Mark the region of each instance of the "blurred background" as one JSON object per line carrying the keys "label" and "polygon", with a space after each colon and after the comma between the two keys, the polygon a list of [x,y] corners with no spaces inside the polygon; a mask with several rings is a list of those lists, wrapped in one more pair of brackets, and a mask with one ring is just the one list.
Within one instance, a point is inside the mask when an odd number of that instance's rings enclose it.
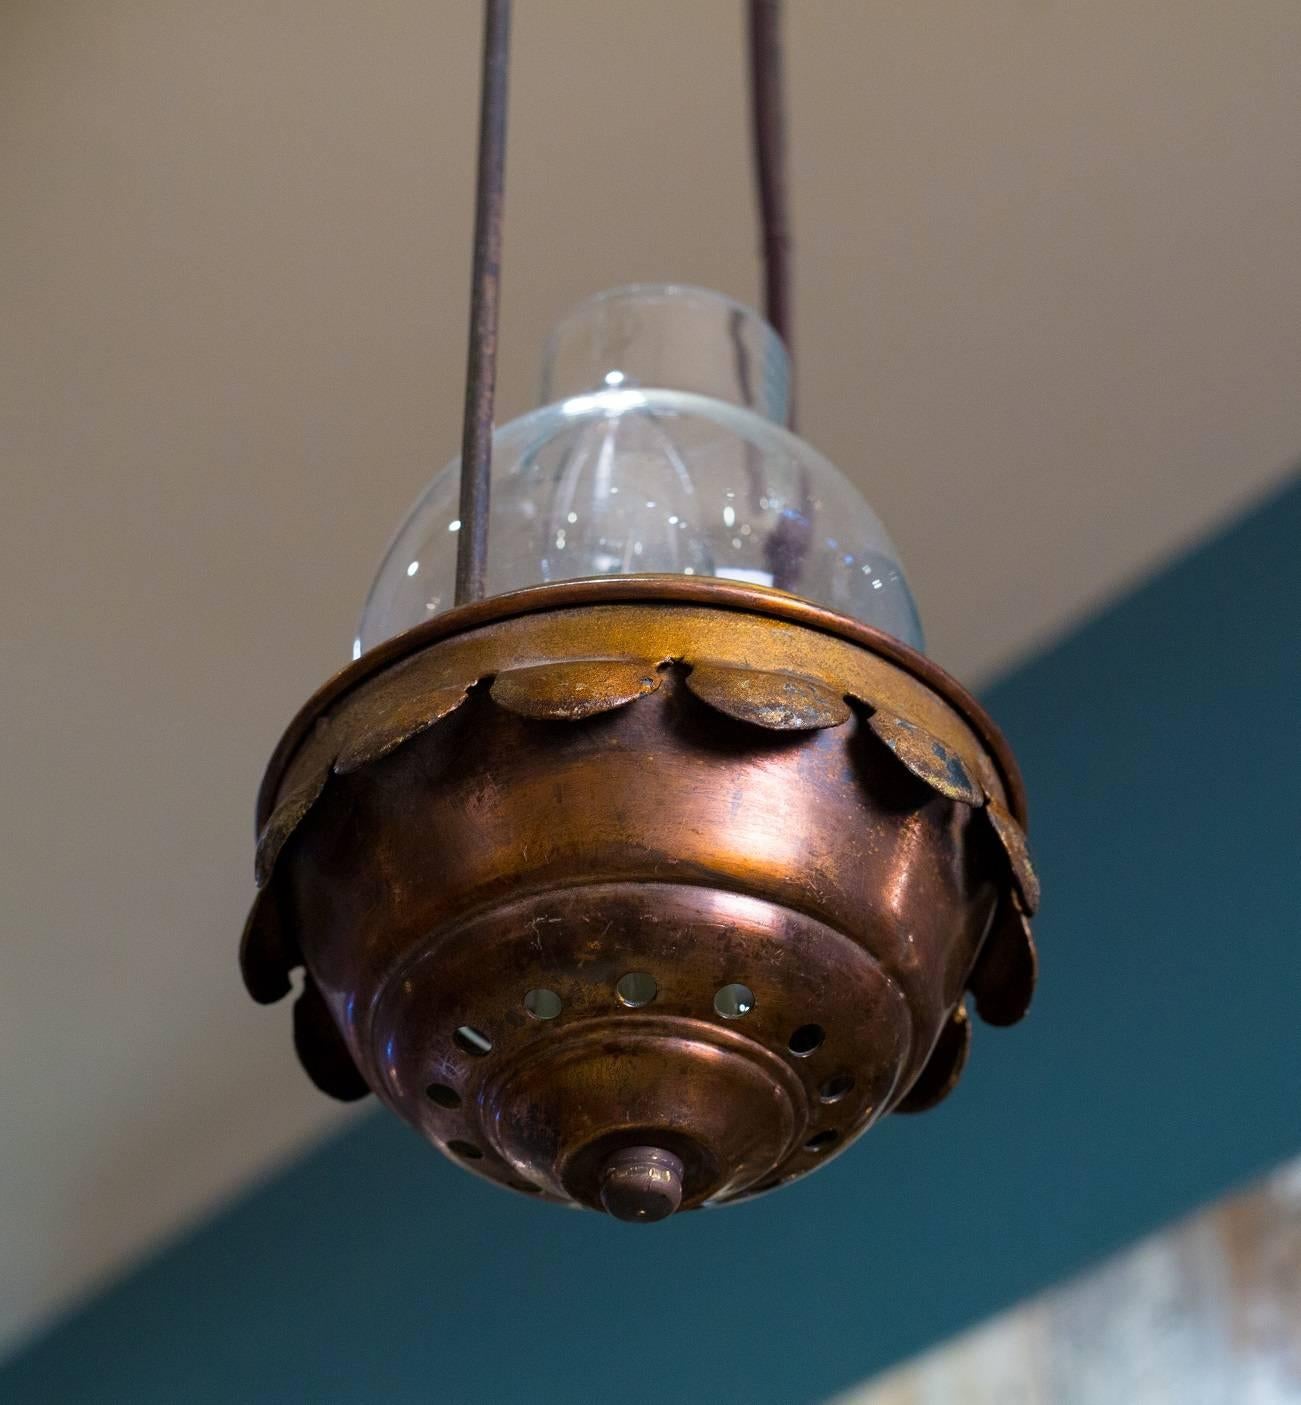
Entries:
{"label": "blurred background", "polygon": [[[982,691],[1022,756],[1045,884],[1042,996],[1026,1027],[985,1043],[952,1103],[912,1126],[885,1126],[806,1185],[754,1205],[640,1234],[519,1205],[462,1176],[368,1108],[346,1112],[311,1089],[291,1053],[288,1014],[245,999],[234,956],[251,889],[252,801],[263,763],[297,703],[345,660],[371,572],[400,514],[459,445],[480,17],[475,3],[335,0],[7,0],[0,10],[0,568],[4,583],[0,918],[0,1395],[7,1399],[535,1399],[820,1400],[1050,1285],[1286,1160],[1301,1149],[1296,809],[1301,671],[1301,273],[1301,10],[1290,0],[992,0],[827,0],[787,8],[800,429],[866,492],[902,551],[937,660]],[[532,407],[544,333],[584,294],[627,281],[681,280],[759,301],[739,3],[540,1],[516,6],[498,419]]]}

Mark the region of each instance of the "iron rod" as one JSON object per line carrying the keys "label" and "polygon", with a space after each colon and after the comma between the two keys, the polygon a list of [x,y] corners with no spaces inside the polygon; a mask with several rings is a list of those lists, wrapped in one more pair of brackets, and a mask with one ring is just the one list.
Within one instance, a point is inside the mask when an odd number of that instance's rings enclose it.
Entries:
{"label": "iron rod", "polygon": [[479,123],[470,322],[460,476],[459,528],[454,603],[461,604],[481,599],[485,593],[488,540],[493,419],[496,376],[509,55],[511,0],[485,0]]}
{"label": "iron rod", "polygon": [[789,218],[786,152],[786,123],[783,97],[782,0],[747,0],[752,149],[760,215],[764,281],[764,308],[766,317],[791,351],[792,347],[792,316],[790,274],[791,231]]}
{"label": "iron rod", "polygon": [[[781,0],[746,0],[752,154],[760,217],[765,315],[791,355],[791,382],[788,399],[787,424],[795,428],[795,388],[791,275],[791,245],[786,152],[786,122],[784,98]],[[797,514],[784,514],[765,540],[764,551],[774,587],[794,592],[801,589],[809,546],[813,493],[807,464],[800,464]]]}

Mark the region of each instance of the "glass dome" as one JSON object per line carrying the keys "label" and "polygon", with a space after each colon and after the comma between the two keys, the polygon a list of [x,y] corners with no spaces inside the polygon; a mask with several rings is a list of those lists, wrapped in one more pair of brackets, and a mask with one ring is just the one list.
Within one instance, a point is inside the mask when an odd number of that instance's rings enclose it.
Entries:
{"label": "glass dome", "polygon": [[[793,592],[879,627],[917,649],[922,647],[921,624],[892,544],[876,514],[833,464],[783,427],[788,411],[789,361],[778,336],[756,313],[713,292],[678,286],[631,286],[590,298],[560,323],[545,346],[541,407],[494,432],[487,589],[495,594],[543,582],[622,573],[679,573],[755,583]],[[459,458],[432,479],[388,547],[366,603],[353,651],[358,654],[452,606],[459,519]]]}

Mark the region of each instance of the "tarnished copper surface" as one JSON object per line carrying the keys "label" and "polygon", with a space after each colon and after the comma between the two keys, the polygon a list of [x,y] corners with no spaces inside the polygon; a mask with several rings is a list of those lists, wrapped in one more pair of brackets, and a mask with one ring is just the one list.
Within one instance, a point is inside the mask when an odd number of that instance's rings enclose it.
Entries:
{"label": "tarnished copper surface", "polygon": [[470,684],[462,682],[430,690],[409,687],[399,670],[397,676],[386,680],[386,686],[372,689],[358,702],[363,715],[355,716],[348,736],[343,741],[332,765],[336,773],[345,774],[380,759],[427,728],[441,721],[465,701]]}
{"label": "tarnished copper surface", "polygon": [[681,1205],[684,1168],[678,1156],[657,1147],[630,1146],[612,1152],[603,1165],[601,1176],[601,1197],[603,1208],[617,1218],[631,1222],[653,1222],[673,1214]]}
{"label": "tarnished copper surface", "polygon": [[978,806],[984,801],[984,794],[958,753],[920,725],[877,706],[869,721],[870,728],[894,753],[914,775],[940,793],[971,806]]}
{"label": "tarnished copper surface", "polygon": [[259,888],[266,884],[282,849],[294,831],[321,795],[329,775],[329,769],[317,768],[307,774],[304,780],[283,797],[259,835],[255,858],[255,882]]}
{"label": "tarnished copper surface", "polygon": [[302,956],[295,939],[283,920],[278,892],[275,885],[261,889],[256,895],[243,931],[240,947],[240,967],[246,989],[259,1004],[273,1004],[292,990],[290,973],[302,964]]}
{"label": "tarnished copper surface", "polygon": [[326,1004],[315,982],[308,976],[293,1009],[293,1029],[295,1050],[310,1079],[320,1090],[341,1101],[354,1101],[366,1096],[371,1091],[358,1070]]}
{"label": "tarnished copper surface", "polygon": [[965,1007],[958,1005],[941,1029],[935,1045],[920,1075],[904,1097],[899,1101],[894,1110],[903,1113],[917,1113],[931,1109],[947,1096],[959,1079],[969,1056],[972,1037],[971,1024]]}
{"label": "tarnished copper surface", "polygon": [[[685,1163],[684,1204],[728,1197],[773,1174],[798,1174],[825,1158],[831,1149],[804,1150],[810,1138],[832,1132],[839,1145],[871,1122],[888,1106],[911,1050],[905,991],[864,948],[811,916],[742,892],[704,885],[700,871],[654,879],[652,861],[628,857],[613,882],[537,886],[531,896],[505,897],[393,969],[365,1024],[353,1019],[354,1044],[368,1078],[387,1102],[439,1144],[467,1142],[480,1152],[473,1169],[501,1181],[528,1180],[549,1196],[599,1205],[601,1168],[611,1151],[628,1144],[664,1146]],[[718,990],[740,980],[754,993],[747,1014],[726,1020],[714,1008]],[[620,981],[634,971],[654,980],[653,998],[631,1007],[620,996]],[[582,877],[578,835],[565,835],[550,861]],[[543,1022],[529,1014],[526,997],[540,988],[558,997],[560,1013]],[[790,1053],[791,1037],[815,1022],[825,1031],[817,1047],[799,1056]],[[848,1069],[855,1083],[833,1102],[823,1102],[822,1087]],[[594,866],[608,873],[618,861],[614,837],[593,853]],[[491,1053],[479,1054],[457,1031],[469,1028],[491,1044]],[[354,979],[352,960],[325,979]],[[455,1107],[445,1093],[431,1100],[430,1084],[455,1094]],[[527,842],[543,842],[534,824]]]}
{"label": "tarnished copper surface", "polygon": [[579,720],[620,707],[658,688],[661,683],[653,660],[620,659],[585,659],[552,662],[505,670],[497,675],[491,687],[491,698],[501,706],[524,717],[555,720]]}
{"label": "tarnished copper surface", "polygon": [[996,797],[990,797],[986,811],[990,822],[1006,854],[1025,912],[1032,916],[1038,909],[1040,896],[1039,880],[1031,859],[1025,832]]}
{"label": "tarnished copper surface", "polygon": [[[475,633],[495,623],[592,606],[629,605],[699,605],[713,613],[712,629],[725,631],[733,619],[753,614],[791,624],[856,645],[923,684],[959,714],[986,750],[975,758],[991,798],[1002,797],[1010,813],[1024,826],[1027,817],[1024,787],[1014,758],[1001,733],[977,700],[941,667],[889,634],[798,596],[760,586],[694,576],[662,575],[622,575],[556,582],[494,596],[432,617],[429,621],[381,643],[327,681],[304,703],[280,740],[270,760],[259,791],[256,819],[260,830],[285,792],[285,770],[297,757],[308,735],[367,683],[409,657],[421,654],[434,644]],[[581,638],[569,640],[579,654],[587,653]]]}
{"label": "tarnished copper surface", "polygon": [[1001,900],[994,923],[968,980],[977,1011],[983,1020],[992,1025],[1005,1026],[1018,1022],[1028,1012],[1037,981],[1038,957],[1029,921],[1015,892],[1007,891]]}
{"label": "tarnished copper surface", "polygon": [[1028,1003],[1024,931],[1007,917],[1011,896],[1033,880],[1019,822],[1025,807],[1014,765],[984,712],[947,677],[896,641],[781,593],[697,580],[615,578],[526,592],[464,608],[381,647],[320,692],[277,749],[264,793],[261,891],[240,956],[250,992],[263,1001],[288,991],[290,969],[302,960],[309,974],[294,1025],[300,1054],[317,1084],[341,1097],[367,1087],[468,1169],[523,1193],[600,1208],[613,1164],[632,1203],[654,1180],[651,1151],[675,1158],[682,1209],[754,1195],[815,1168],[886,1112],[931,1106],[957,1082],[971,1035],[961,998],[970,983],[981,1013],[1003,1023]]}
{"label": "tarnished copper surface", "polygon": [[731,718],[774,730],[798,731],[838,726],[849,720],[850,710],[843,697],[814,679],[787,673],[774,673],[747,666],[701,663],[693,667],[687,677],[687,686],[694,695]]}

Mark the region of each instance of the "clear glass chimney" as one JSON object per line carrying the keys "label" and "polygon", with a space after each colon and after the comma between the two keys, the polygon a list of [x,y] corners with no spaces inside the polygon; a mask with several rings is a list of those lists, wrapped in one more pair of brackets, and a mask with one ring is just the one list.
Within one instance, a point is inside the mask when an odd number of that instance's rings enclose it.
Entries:
{"label": "clear glass chimney", "polygon": [[[790,361],[778,336],[757,313],[715,293],[686,286],[621,287],[582,302],[551,334],[542,357],[542,407],[499,428],[494,435],[487,588],[491,595],[543,582],[624,573],[672,573],[750,582],[793,592],[878,627],[919,649],[923,641],[917,611],[890,538],[865,500],[832,463],[787,430]],[[377,573],[364,609],[354,650],[358,654],[452,606],[459,506],[459,459],[434,478],[399,528]]]}

